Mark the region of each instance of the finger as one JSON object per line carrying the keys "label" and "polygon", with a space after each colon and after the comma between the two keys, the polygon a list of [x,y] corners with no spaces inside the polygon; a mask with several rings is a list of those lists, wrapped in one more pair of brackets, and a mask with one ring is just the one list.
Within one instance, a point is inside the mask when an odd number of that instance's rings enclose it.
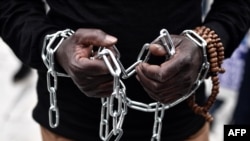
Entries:
{"label": "finger", "polygon": [[173,77],[178,76],[179,73],[185,72],[189,70],[192,63],[190,60],[190,58],[184,55],[181,55],[178,50],[177,50],[175,55],[169,60],[162,63],[160,66],[156,65],[151,65],[147,63],[141,63],[141,64],[137,66],[140,67],[142,71],[146,76],[147,77],[156,81],[163,82],[164,82],[172,78]]}
{"label": "finger", "polygon": [[[167,52],[165,48],[163,47],[161,42],[159,41],[155,42],[151,44],[150,43],[149,49],[152,54],[156,56],[166,56]],[[182,40],[178,38],[174,35],[172,35],[171,38],[174,45],[174,47],[175,47],[179,46]]]}
{"label": "finger", "polygon": [[156,65],[151,65],[147,63],[143,63],[139,64],[137,68],[142,71],[140,72],[143,73],[145,76],[146,77],[152,80],[162,83],[173,77],[178,73],[176,69],[175,65],[171,65],[175,68],[169,68],[171,67],[170,65],[168,66],[169,63],[165,63],[164,65],[161,64],[160,66]]}
{"label": "finger", "polygon": [[162,46],[158,44],[150,44],[149,46],[149,50],[153,55],[158,56],[165,56],[167,53],[163,46]]}
{"label": "finger", "polygon": [[156,65],[151,65],[147,63],[140,63],[136,69],[137,74],[140,74],[138,75],[143,76],[149,79],[156,81],[158,81],[160,76],[159,77],[160,73],[159,74],[160,70],[160,66]]}
{"label": "finger", "polygon": [[137,76],[136,76],[138,80],[144,87],[148,89],[149,92],[154,93],[161,93],[165,91],[168,91],[168,89],[172,89],[172,88],[177,86],[175,85],[179,85],[179,83],[175,84],[177,83],[171,83],[174,82],[181,82],[178,79],[174,78],[170,79],[166,82],[161,82],[154,78],[153,76],[149,77],[145,75],[139,67],[137,69]]}
{"label": "finger", "polygon": [[73,53],[74,51],[74,56],[76,60],[80,60],[84,58],[90,58],[92,55],[93,46],[91,45],[87,46],[89,47],[85,46],[84,47],[81,45],[76,45],[76,48],[71,48],[74,49]]}
{"label": "finger", "polygon": [[137,79],[141,84],[148,92],[149,93],[156,93],[156,91],[155,91],[157,88],[159,82],[158,82],[153,79],[148,78],[142,71],[140,67],[137,67],[136,69],[137,73],[136,77]]}
{"label": "finger", "polygon": [[179,91],[176,88],[176,84],[169,84],[171,85],[166,84],[158,83],[151,80],[144,76],[142,76],[144,75],[139,73],[138,72],[137,77],[140,81],[140,82],[144,89],[151,98],[157,101],[164,102],[162,103],[166,103],[172,98],[176,97],[178,96],[174,94]]}
{"label": "finger", "polygon": [[75,71],[74,73],[78,74],[82,74],[81,73],[86,75],[93,76],[98,76],[106,74],[110,74],[110,72],[108,68],[104,62],[103,60],[97,59],[91,59],[83,57],[84,58],[82,58],[78,60],[74,60],[71,65],[71,70]]}
{"label": "finger", "polygon": [[101,30],[97,29],[79,29],[75,32],[74,36],[76,40],[77,43],[80,44],[87,45],[102,46],[104,47],[111,46],[117,42],[117,38],[113,36],[107,34]]}
{"label": "finger", "polygon": [[140,71],[139,69],[136,77],[139,81],[143,87],[150,97],[157,101],[159,101],[163,103],[168,103],[173,101],[176,100],[184,95],[189,91],[190,87],[190,79],[186,81],[186,79],[179,79],[173,78],[164,83],[159,83],[150,79],[149,79],[144,75],[140,73]]}
{"label": "finger", "polygon": [[90,59],[91,54],[92,56],[91,50],[92,52],[92,47],[84,48],[80,47],[76,47],[74,53],[73,57],[75,57],[69,60],[71,60],[71,64],[70,66],[72,71],[74,71],[74,73],[80,73],[85,74],[85,73],[89,75],[101,75],[106,74],[109,72],[107,67],[103,60],[97,59]]}

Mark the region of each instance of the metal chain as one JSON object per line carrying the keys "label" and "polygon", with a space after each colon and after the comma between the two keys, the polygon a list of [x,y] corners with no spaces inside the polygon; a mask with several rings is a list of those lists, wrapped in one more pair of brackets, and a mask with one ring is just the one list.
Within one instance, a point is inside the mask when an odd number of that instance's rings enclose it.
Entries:
{"label": "metal chain", "polygon": [[[47,88],[50,94],[50,105],[48,113],[49,117],[49,124],[51,128],[56,128],[59,124],[59,110],[57,104],[57,99],[56,94],[58,82],[57,80],[57,76],[69,77],[67,76],[69,75],[62,73],[60,73],[55,70],[55,67],[54,54],[62,42],[64,40],[70,36],[74,33],[74,31],[69,29],[67,29],[65,30],[56,32],[56,33],[50,35],[46,35],[44,40],[42,52],[42,58],[44,63],[48,70],[47,73]],[[51,46],[57,41],[58,38],[59,40],[55,47]]]}
{"label": "metal chain", "polygon": [[[106,98],[101,98],[102,106],[101,111],[100,132],[99,130],[100,137],[102,140],[107,141],[111,139],[112,137],[115,138],[115,141],[119,141],[123,133],[122,126],[125,116],[127,112],[126,96],[125,92],[125,88],[124,84],[120,81],[120,77],[121,71],[119,64],[113,53],[108,49],[104,48],[98,50],[98,54],[96,56],[92,57],[94,59],[99,58],[103,59],[110,72],[113,77],[113,91],[110,97]],[[111,131],[109,131],[109,120],[110,120],[109,116],[112,117],[112,123],[113,127]],[[107,58],[109,57],[110,59]]]}
{"label": "metal chain", "polygon": [[[113,45],[112,51],[104,47],[100,47],[97,52],[96,55],[91,57],[91,59],[103,59],[110,72],[113,77],[113,91],[110,97],[101,98],[102,107],[101,108],[101,114],[99,134],[101,140],[106,141],[113,139],[116,141],[119,141],[123,133],[122,127],[128,107],[139,111],[148,112],[154,112],[154,123],[152,136],[150,141],[160,141],[161,135],[162,125],[162,121],[164,116],[165,110],[170,108],[178,104],[186,99],[191,96],[203,80],[206,74],[207,66],[207,62],[205,59],[205,67],[202,67],[201,72],[205,71],[204,75],[199,75],[193,89],[189,93],[178,99],[173,102],[165,104],[159,102],[155,102],[147,104],[142,102],[135,101],[131,99],[126,96],[126,88],[120,78],[121,73],[124,80],[132,76],[135,72],[135,68],[139,63],[143,62],[147,62],[150,58],[149,44],[147,42],[142,48],[137,58],[136,62],[126,69],[123,66],[120,60],[120,54],[117,48]],[[57,127],[59,123],[59,111],[57,105],[56,95],[57,85],[57,76],[68,76],[61,73],[56,72],[54,66],[54,53],[62,41],[69,36],[74,33],[70,30],[64,30],[66,31],[58,32],[55,34],[46,36],[45,41],[49,40],[48,44],[44,43],[42,55],[43,60],[48,69],[47,76],[47,87],[50,94],[50,99],[49,118],[50,126],[53,128]],[[162,29],[159,36],[153,41],[150,43],[158,43],[163,46],[167,53],[165,57],[167,62],[175,53],[175,48],[168,32],[166,29]],[[57,37],[63,38],[59,42],[55,49],[52,49],[51,46]],[[203,57],[206,58],[206,53],[203,49]],[[109,127],[112,123],[112,129]]]}
{"label": "metal chain", "polygon": [[159,102],[157,102],[156,107],[154,119],[153,134],[151,138],[151,141],[160,141],[161,136],[162,124],[162,120],[164,116],[165,110],[164,108],[160,108],[162,109],[158,108],[161,106],[164,107],[164,104],[163,104]]}
{"label": "metal chain", "polygon": [[[173,106],[172,103],[166,105],[159,102],[155,102],[153,103],[147,104],[140,102],[134,101],[128,98],[127,97],[127,102],[129,107],[134,109],[146,112],[155,112],[154,121],[153,132],[152,134],[151,141],[160,141],[162,125],[162,121],[164,116],[165,110]],[[167,53],[166,52],[165,60],[169,60],[175,53],[175,48],[171,39],[170,35],[166,29],[162,29],[160,32],[160,35],[153,41],[150,43],[158,43],[162,45]],[[133,75],[135,72],[135,67],[141,62],[147,62],[150,58],[151,53],[150,53],[149,49],[149,45],[147,42],[142,48],[137,58],[137,61],[128,68],[127,70],[123,71],[123,79],[126,79]],[[125,67],[120,67],[123,68]],[[144,60],[143,58],[144,56]]]}
{"label": "metal chain", "polygon": [[107,98],[101,98],[102,107],[101,108],[101,115],[100,124],[99,131],[99,135],[102,140],[105,140],[107,137],[109,133],[109,108],[108,108],[110,104],[109,103],[109,99]]}
{"label": "metal chain", "polygon": [[[125,109],[129,106],[134,109],[139,110],[150,112],[155,112],[155,117],[153,130],[153,134],[151,140],[155,140],[159,141],[160,140],[162,124],[162,120],[164,116],[165,109],[169,108],[169,105],[166,106],[160,102],[156,102],[151,104],[147,104],[139,102],[137,102],[125,97],[125,90],[126,92],[125,86],[122,93],[120,96],[120,87],[118,81],[122,82],[119,77],[122,71],[124,79],[128,78],[135,73],[135,67],[141,62],[146,62],[150,59],[149,44],[145,44],[139,54],[135,63],[125,70],[122,64],[119,59],[120,59],[120,54],[117,48],[114,45],[113,48],[117,55],[116,59],[113,54],[109,49],[103,48],[99,48],[97,55],[92,58],[102,58],[107,66],[112,76],[114,77],[113,92],[110,97],[106,98],[102,98],[101,120],[100,125],[100,138],[105,141],[110,140],[112,136],[116,136],[115,141],[119,140],[122,135],[123,131],[121,126],[117,126],[119,122],[122,125],[124,118],[126,112],[127,114],[127,110],[124,110],[124,112],[122,115],[122,109],[121,107],[123,103]],[[172,41],[168,32],[165,29],[160,31],[160,36],[153,41],[152,43],[162,42],[161,43],[167,51],[166,60],[170,59],[171,56],[175,53],[175,49],[173,45]],[[113,128],[109,133],[109,118],[108,114],[113,118],[112,121]],[[114,101],[115,97],[117,100],[117,104],[116,106],[117,108],[114,112]],[[109,55],[112,62],[113,61],[114,69],[111,64],[107,58],[107,55]],[[121,117],[118,119],[119,115]],[[142,107],[145,106],[146,108]],[[144,59],[141,58],[144,57]]]}
{"label": "metal chain", "polygon": [[[57,75],[55,75],[55,70],[54,65],[55,64],[51,63],[48,65],[50,66],[47,72],[47,87],[50,94],[50,107],[48,112],[49,114],[49,125],[53,128],[57,127],[59,124],[59,111],[57,105],[56,91],[57,89]],[[48,57],[50,61],[49,62],[54,62],[53,51],[54,50],[50,49],[48,51]],[[53,83],[53,84],[51,83],[52,81]]]}

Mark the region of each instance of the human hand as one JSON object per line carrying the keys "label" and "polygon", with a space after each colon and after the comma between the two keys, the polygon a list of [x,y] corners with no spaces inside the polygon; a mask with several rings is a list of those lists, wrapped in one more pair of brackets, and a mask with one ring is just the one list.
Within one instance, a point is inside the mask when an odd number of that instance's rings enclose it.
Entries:
{"label": "human hand", "polygon": [[[136,68],[137,73],[136,77],[150,97],[157,101],[166,104],[173,102],[180,98],[189,93],[194,83],[197,78],[202,61],[202,56],[201,49],[191,40],[183,36],[179,35],[172,35],[171,37],[173,42],[176,49],[176,53],[167,61],[164,62],[159,65],[150,64],[144,62],[139,64]],[[159,44],[150,44],[149,49],[152,55],[157,56],[165,56],[166,52],[163,47]]]}
{"label": "human hand", "polygon": [[93,47],[106,47],[108,48],[112,46],[117,42],[116,38],[103,32],[103,31],[96,29],[78,29],[74,34],[62,42],[62,43],[56,52],[56,58],[60,66],[64,69],[74,82],[79,89],[86,95],[90,97],[106,97],[112,94],[113,88],[113,77],[111,76],[109,71],[103,60],[97,59],[90,59],[93,54]]}

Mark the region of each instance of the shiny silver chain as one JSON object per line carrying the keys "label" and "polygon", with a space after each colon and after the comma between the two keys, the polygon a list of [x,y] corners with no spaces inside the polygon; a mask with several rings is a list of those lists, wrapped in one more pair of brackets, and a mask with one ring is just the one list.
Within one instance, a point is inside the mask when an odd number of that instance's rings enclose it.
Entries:
{"label": "shiny silver chain", "polygon": [[[126,90],[125,86],[120,79],[121,70],[118,62],[111,50],[104,48],[100,48],[97,55],[91,58],[92,59],[103,59],[110,72],[110,73],[113,77],[113,91],[110,97],[105,98],[101,98],[102,105],[101,110],[100,130],[99,131],[100,138],[105,141],[107,141],[111,139],[111,138],[115,138],[115,141],[119,141],[119,140],[123,134],[123,130],[122,127],[125,116],[127,113],[126,95],[125,90]],[[110,118],[111,117],[112,124],[113,126],[112,130],[109,130],[109,126]]]}
{"label": "shiny silver chain", "polygon": [[[141,50],[137,58],[137,61],[133,64],[127,69],[124,68],[120,60],[120,54],[117,48],[113,46],[114,51],[117,56],[115,59],[113,52],[106,48],[101,48],[98,52],[94,59],[96,58],[103,59],[110,72],[114,78],[113,91],[112,95],[107,98],[102,98],[101,120],[100,125],[100,138],[104,141],[109,141],[113,135],[115,137],[115,141],[118,141],[121,137],[123,133],[121,126],[124,120],[124,118],[127,113],[127,107],[128,107],[145,112],[155,112],[154,120],[153,133],[152,138],[151,136],[151,141],[160,141],[161,132],[162,126],[162,118],[163,120],[165,110],[172,106],[173,104],[166,105],[159,102],[155,102],[153,103],[147,104],[140,102],[134,101],[126,97],[126,89],[120,78],[121,72],[123,73],[122,79],[127,79],[135,73],[135,67],[141,62],[147,62],[150,58],[149,45],[150,44],[146,43]],[[152,43],[161,43],[167,52],[166,59],[167,60],[171,58],[171,56],[175,54],[175,48],[168,32],[165,28],[160,33],[159,37],[155,39]],[[109,116],[113,117],[112,118],[112,123],[113,127],[111,131],[109,131]],[[116,110],[114,110],[114,99],[117,99],[117,103]],[[106,56],[110,56],[110,60],[114,63],[110,63]],[[122,89],[120,89],[120,84],[122,84]],[[112,68],[112,64],[114,64]]]}
{"label": "shiny silver chain", "polygon": [[[57,85],[58,81],[57,80],[57,76],[69,77],[67,76],[69,75],[56,71],[55,67],[54,54],[62,42],[64,40],[70,36],[75,32],[69,29],[67,29],[63,31],[59,31],[55,33],[50,35],[46,35],[44,41],[42,51],[42,58],[44,63],[48,70],[47,71],[47,88],[50,94],[50,107],[48,112],[49,118],[49,124],[51,128],[56,128],[59,124],[59,110],[57,104],[57,96],[56,98]],[[57,42],[57,45],[53,48],[52,49],[54,42]]]}
{"label": "shiny silver chain", "polygon": [[[112,50],[104,47],[100,47],[97,52],[96,55],[91,57],[90,59],[103,59],[110,72],[113,77],[113,91],[110,97],[101,98],[101,105],[102,103],[101,111],[99,135],[102,141],[107,141],[112,140],[119,141],[123,134],[122,126],[126,115],[128,111],[128,107],[139,111],[148,112],[154,112],[154,122],[152,134],[151,141],[160,141],[161,135],[162,125],[162,121],[164,117],[165,110],[170,108],[176,105],[185,100],[194,93],[194,91],[198,88],[205,77],[209,68],[209,64],[207,60],[206,51],[204,47],[206,45],[204,40],[196,34],[191,31],[186,31],[181,34],[186,36],[195,42],[198,46],[202,48],[204,61],[202,65],[201,69],[193,88],[189,93],[178,99],[172,102],[165,104],[158,102],[149,103],[149,104],[137,101],[131,99],[126,96],[126,88],[122,80],[131,77],[135,72],[135,68],[139,63],[143,62],[147,62],[150,58],[149,43],[144,44],[137,58],[136,62],[126,69],[123,66],[120,60],[120,54],[117,48],[113,46]],[[56,101],[57,80],[57,76],[61,76],[68,77],[67,75],[62,73],[58,73],[55,69],[54,64],[54,54],[56,50],[64,39],[75,33],[71,30],[64,30],[51,35],[46,36],[42,53],[42,58],[44,62],[48,69],[47,74],[47,86],[50,93],[49,123],[52,128],[59,126],[59,112]],[[167,62],[175,53],[175,48],[168,32],[166,29],[162,29],[159,36],[153,41],[150,43],[160,43],[164,48],[167,52],[165,57]],[[59,36],[61,39],[53,50],[52,45]],[[112,125],[112,128],[110,129],[109,125]],[[54,82],[52,86],[51,82]]]}

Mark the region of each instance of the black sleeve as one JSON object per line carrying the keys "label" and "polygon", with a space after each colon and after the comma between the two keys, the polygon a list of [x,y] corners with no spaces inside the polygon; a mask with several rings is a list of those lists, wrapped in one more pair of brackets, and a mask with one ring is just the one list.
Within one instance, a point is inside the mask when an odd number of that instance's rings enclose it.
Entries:
{"label": "black sleeve", "polygon": [[221,39],[223,44],[226,49],[225,52],[225,57],[229,57],[234,50],[239,44],[244,36],[248,30],[250,26],[250,0],[214,0],[214,2],[211,7],[211,9],[207,16],[205,20],[205,25],[216,31],[216,32],[219,36]]}
{"label": "black sleeve", "polygon": [[42,0],[0,0],[0,34],[2,38],[10,47],[19,59],[26,64],[30,66],[41,70],[45,70],[45,66],[44,66],[41,58],[41,54],[43,39],[46,34],[54,32],[60,29],[52,24],[48,22],[47,17],[46,19],[45,5]]}

